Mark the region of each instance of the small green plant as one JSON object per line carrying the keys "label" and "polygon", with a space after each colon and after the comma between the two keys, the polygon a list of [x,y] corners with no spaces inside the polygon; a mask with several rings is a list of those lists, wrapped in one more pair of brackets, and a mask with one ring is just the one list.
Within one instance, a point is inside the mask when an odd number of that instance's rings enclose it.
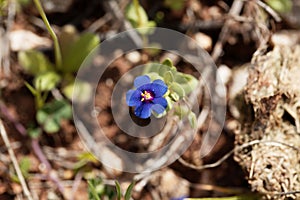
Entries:
{"label": "small green plant", "polygon": [[[94,34],[90,33],[85,33],[81,35],[74,33],[75,37],[71,40],[67,41],[68,42],[64,41],[62,48],[62,65],[56,65],[49,61],[49,59],[42,53],[36,50],[32,50],[24,51],[18,53],[18,59],[20,64],[26,72],[34,77],[33,82],[33,86],[26,82],[26,86],[30,89],[31,93],[35,96],[36,105],[37,109],[42,108],[47,98],[50,91],[55,88],[59,87],[67,98],[72,99],[72,92],[74,85],[75,78],[74,73],[78,71],[79,68],[84,60],[88,55],[99,43],[99,37]],[[83,87],[87,86],[83,83],[82,83]]]}
{"label": "small green plant", "polygon": [[125,195],[124,193],[124,197],[122,194],[121,188],[119,182],[117,181],[115,181],[117,194],[117,200],[121,200],[122,198],[123,196],[124,199],[125,200],[130,200],[132,192],[133,186],[134,188],[135,183],[134,181],[130,184],[126,190]]}
{"label": "small green plant", "polygon": [[2,16],[6,14],[6,12],[8,4],[8,0],[0,0],[0,16]]}
{"label": "small green plant", "polygon": [[118,181],[115,181],[115,190],[113,187],[105,185],[102,179],[103,178],[98,177],[96,178],[95,178],[88,180],[88,186],[89,200],[94,200],[109,199],[113,199],[122,200],[122,199],[126,200],[130,200],[132,194],[132,190],[135,184],[134,180],[131,184],[130,184],[126,190],[125,194],[122,193],[120,185]]}
{"label": "small green plant", "polygon": [[74,165],[74,170],[78,170],[77,171],[84,169],[83,168],[87,169],[87,171],[89,171],[86,167],[88,163],[93,163],[95,164],[99,162],[98,160],[92,153],[88,152],[85,152],[78,155],[78,160]]}
{"label": "small green plant", "polygon": [[156,25],[157,24],[153,21],[149,21],[147,14],[143,7],[140,4],[138,0],[133,0],[133,2],[129,3],[125,11],[125,15],[126,17],[134,28],[145,28],[143,29],[139,29],[137,30],[141,33],[139,34],[145,35],[149,33],[149,30],[145,29],[148,28],[155,27]]}
{"label": "small green plant", "polygon": [[96,178],[88,180],[88,190],[89,200],[100,200],[104,198],[113,199],[116,195],[115,191],[111,187],[107,186],[103,183],[103,180],[99,177]]}
{"label": "small green plant", "polygon": [[[30,176],[29,171],[29,170],[31,166],[30,159],[27,157],[23,157],[20,161],[19,165],[23,176],[25,177],[23,178],[28,178]],[[13,181],[18,183],[20,182],[18,177],[16,173],[11,173],[10,176]],[[15,170],[10,170],[10,172],[12,172]]]}
{"label": "small green plant", "polygon": [[[18,53],[18,60],[21,66],[24,68],[25,72],[33,76],[33,83],[24,82],[35,98],[35,103],[37,111],[36,116],[36,120],[43,130],[49,133],[59,132],[61,120],[66,120],[71,119],[72,116],[70,103],[63,99],[49,101],[49,93],[54,89],[59,89],[65,97],[71,100],[73,89],[75,82],[75,73],[77,72],[84,60],[93,49],[99,44],[100,40],[97,35],[90,33],[79,34],[75,31],[67,32],[62,31],[61,38],[58,38],[52,29],[49,23],[39,0],[33,0],[43,20],[54,43],[54,48],[55,62],[53,63],[42,53],[36,50],[23,51]],[[28,130],[31,137],[38,137],[42,129],[33,127]],[[89,85],[83,81],[82,84],[77,84],[77,86],[82,87],[84,92],[88,93],[90,89]]]}
{"label": "small green plant", "polygon": [[60,127],[60,124],[61,120],[66,120],[71,119],[72,115],[72,112],[70,104],[67,101],[63,100],[56,100],[46,104],[40,109],[37,112],[36,117],[37,121],[42,128],[48,133],[53,133],[59,131]]}

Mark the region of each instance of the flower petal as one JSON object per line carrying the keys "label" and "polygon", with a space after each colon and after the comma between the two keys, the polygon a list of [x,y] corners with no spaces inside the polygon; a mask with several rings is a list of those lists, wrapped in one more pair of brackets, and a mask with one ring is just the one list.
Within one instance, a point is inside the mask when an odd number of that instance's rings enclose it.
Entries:
{"label": "flower petal", "polygon": [[157,105],[155,104],[157,104],[161,106],[165,109],[167,107],[168,103],[166,99],[162,97],[157,97],[159,98],[155,98],[152,100],[153,104]]}
{"label": "flower petal", "polygon": [[136,116],[144,119],[149,118],[151,114],[151,107],[154,105],[150,103],[146,103],[144,104],[143,104],[135,108],[135,112],[134,112]]}
{"label": "flower petal", "polygon": [[149,84],[151,81],[149,76],[145,75],[141,76],[137,76],[139,77],[135,78],[134,82],[134,86],[137,88],[138,88],[146,84]]}
{"label": "flower petal", "polygon": [[166,87],[167,87],[164,81],[163,81],[159,79],[155,80],[154,79],[153,83],[162,85]]}
{"label": "flower petal", "polygon": [[155,80],[150,86],[150,90],[154,93],[155,97],[161,97],[166,93],[168,89],[167,85],[162,82],[163,83],[162,85],[159,81],[158,83],[159,80]]}
{"label": "flower petal", "polygon": [[138,90],[129,90],[126,94],[126,102],[128,106],[137,106],[141,104],[140,97],[141,93],[140,95],[141,92]]}

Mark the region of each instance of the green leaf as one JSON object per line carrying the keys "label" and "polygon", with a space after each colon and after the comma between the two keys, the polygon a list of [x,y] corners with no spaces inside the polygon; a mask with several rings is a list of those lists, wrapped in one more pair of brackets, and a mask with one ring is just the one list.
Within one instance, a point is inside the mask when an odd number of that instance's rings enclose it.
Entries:
{"label": "green leaf", "polygon": [[20,64],[25,70],[28,73],[32,75],[36,75],[41,73],[46,72],[50,70],[54,70],[54,65],[46,58],[44,54],[38,51],[34,50],[30,50],[26,51],[22,51],[18,53],[18,60]]}
{"label": "green leaf", "polygon": [[166,115],[166,114],[167,113],[165,109],[164,112],[159,114],[154,111],[150,112],[154,115],[153,116],[157,118],[161,118]]}
{"label": "green leaf", "polygon": [[157,63],[150,63],[146,64],[146,65],[144,69],[143,74],[145,74],[149,73],[154,72],[158,74],[160,69],[161,64]]}
{"label": "green leaf", "polygon": [[168,104],[167,109],[167,111],[172,109],[174,101],[170,98],[172,97],[166,96],[165,99],[166,99]]}
{"label": "green leaf", "polygon": [[[177,72],[177,68],[173,65],[172,61],[168,58],[166,59],[162,62],[162,65],[166,66],[163,68],[168,69],[165,71],[170,71],[175,75]],[[161,71],[163,72],[159,72],[162,73],[163,76],[165,72]]]}
{"label": "green leaf", "polygon": [[60,129],[60,124],[58,123],[54,120],[48,120],[43,126],[44,130],[48,133],[54,133],[59,131]]}
{"label": "green leaf", "polygon": [[117,196],[117,200],[121,200],[122,195],[121,190],[121,189],[120,185],[118,181],[115,181]]}
{"label": "green leaf", "polygon": [[[20,161],[19,164],[21,172],[25,179],[29,177],[29,172],[31,164],[31,160],[27,157],[23,157]],[[10,173],[10,178],[15,182],[20,183],[20,182],[19,178],[15,172],[14,173]]]}
{"label": "green leaf", "polygon": [[172,60],[168,58],[166,59],[162,62],[162,64],[167,66],[172,67],[174,66]]}
{"label": "green leaf", "polygon": [[85,160],[89,162],[96,163],[98,162],[97,157],[96,159],[95,155],[90,152],[86,152],[79,154],[78,159],[81,160]]}
{"label": "green leaf", "polygon": [[193,129],[196,128],[197,124],[197,118],[194,112],[191,111],[188,115],[188,119],[190,124]]}
{"label": "green leaf", "polygon": [[129,21],[134,28],[143,28],[137,30],[139,33],[143,35],[148,34],[150,33],[151,29],[147,29],[147,28],[156,26],[156,23],[153,21],[149,21],[148,18],[146,11],[144,10],[142,6],[138,5],[137,5],[138,7],[136,8],[134,3],[133,2],[129,4],[128,4],[127,8],[126,6],[125,15],[126,19]]}
{"label": "green leaf", "polygon": [[291,11],[293,3],[291,0],[267,0],[266,3],[272,8],[276,11],[280,13],[286,13],[290,11]]}
{"label": "green leaf", "polygon": [[164,63],[165,61],[164,62],[160,64],[161,63],[151,63],[147,64],[143,72],[143,74],[145,74],[149,73],[154,72],[162,77],[164,77],[164,76],[167,71],[171,71],[174,75],[175,74],[177,70],[176,71],[176,67],[172,66],[172,63],[171,66],[166,61],[166,64]]}
{"label": "green leaf", "polygon": [[24,178],[28,178],[29,176],[29,172],[31,165],[31,160],[27,157],[23,157],[21,160],[19,165],[22,173],[24,177]]}
{"label": "green leaf", "polygon": [[70,105],[67,101],[63,100],[55,100],[55,101],[45,104],[42,108],[37,111],[36,118],[38,123],[43,126],[44,130],[49,133],[53,133],[59,131],[60,127],[61,120],[66,119],[71,119],[72,115],[72,110]]}
{"label": "green leaf", "polygon": [[[142,35],[145,35],[150,34],[155,30],[152,28],[156,26],[156,23],[154,21],[150,21],[146,24],[141,26],[142,27],[137,27],[137,31]],[[157,49],[153,52],[152,50],[152,55],[155,54],[153,55],[157,55],[157,53],[161,52],[159,51],[161,50]]]}
{"label": "green leaf", "polygon": [[125,196],[125,200],[130,200],[131,195],[133,187],[134,187],[135,183],[134,180],[129,186],[126,191]]}
{"label": "green leaf", "polygon": [[[147,27],[155,27],[156,25],[155,21],[148,21]],[[152,30],[152,29],[151,28],[151,30]],[[149,30],[148,29],[148,31],[149,31]]]}
{"label": "green leaf", "polygon": [[60,82],[61,78],[58,74],[53,71],[49,71],[39,74],[38,73],[34,79],[34,86],[36,90],[41,91],[49,91],[56,87],[59,82]]}
{"label": "green leaf", "polygon": [[[62,88],[62,91],[65,96],[70,100],[73,100],[73,102],[79,102],[83,103],[88,101],[92,95],[92,89],[91,85],[87,82],[82,81],[78,80],[73,80]],[[74,90],[74,87],[76,87],[76,90]],[[75,91],[76,93],[73,92]]]}
{"label": "green leaf", "polygon": [[170,86],[169,88],[171,91],[176,93],[179,97],[180,98],[184,97],[185,95],[185,91],[182,86],[178,83],[177,82],[173,82]]}
{"label": "green leaf", "polygon": [[171,100],[175,102],[177,102],[180,98],[178,94],[174,92],[173,92],[169,94]]}
{"label": "green leaf", "polygon": [[28,128],[27,132],[30,137],[33,138],[37,138],[41,135],[42,131],[40,128]]}
{"label": "green leaf", "polygon": [[100,198],[96,190],[96,186],[97,186],[94,182],[93,180],[88,180],[88,185],[89,199],[92,200],[100,200]]}
{"label": "green leaf", "polygon": [[126,8],[125,13],[125,17],[126,15],[127,20],[129,20],[134,28],[139,28],[144,27],[147,23],[148,25],[148,18],[147,14],[143,8],[142,6],[138,5],[138,8],[136,8],[134,3],[132,2],[131,4],[130,2]]}
{"label": "green leaf", "polygon": [[175,11],[178,11],[183,9],[184,7],[184,2],[187,0],[164,0],[164,5]]}
{"label": "green leaf", "polygon": [[180,105],[176,105],[175,108],[175,114],[181,118],[179,119],[182,119],[190,113],[190,110],[188,106],[183,104],[178,104]]}
{"label": "green leaf", "polygon": [[163,77],[162,77],[155,72],[150,72],[152,73],[148,73],[145,75],[149,76],[152,81],[159,79],[159,80],[163,80]]}
{"label": "green leaf", "polygon": [[174,81],[174,78],[173,73],[169,72],[171,71],[166,71],[168,72],[165,72],[164,76],[164,80],[167,85],[168,85]]}
{"label": "green leaf", "polygon": [[61,32],[58,36],[60,46],[62,55],[63,59],[64,58],[72,45],[73,44],[79,39],[79,34],[77,32],[76,28],[72,25],[64,25]]}
{"label": "green leaf", "polygon": [[135,5],[132,1],[132,3],[129,3],[125,10],[125,16],[131,23],[134,28],[139,28],[148,23],[148,17],[145,11],[142,6],[138,5],[138,8],[136,9]]}
{"label": "green leaf", "polygon": [[86,57],[91,53],[93,49],[99,45],[100,41],[99,37],[97,35],[90,33],[85,33],[80,36],[78,40],[76,41],[71,45],[70,45],[68,49],[63,57],[63,63],[60,69],[64,72],[77,72]]}
{"label": "green leaf", "polygon": [[175,77],[175,82],[177,82],[182,87],[185,92],[185,95],[187,95],[191,92],[196,88],[198,84],[198,80],[193,76],[188,74],[183,74],[185,73],[178,72]]}
{"label": "green leaf", "polygon": [[[18,4],[20,4],[22,6],[26,6],[30,4],[31,2],[31,0],[17,0]],[[17,11],[19,11],[18,9]]]}

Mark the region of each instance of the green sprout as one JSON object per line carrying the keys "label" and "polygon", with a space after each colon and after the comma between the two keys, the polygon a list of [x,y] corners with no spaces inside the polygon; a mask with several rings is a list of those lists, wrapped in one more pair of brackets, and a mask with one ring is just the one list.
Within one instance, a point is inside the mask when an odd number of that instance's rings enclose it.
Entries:
{"label": "green sprout", "polygon": [[130,184],[126,190],[125,194],[122,193],[120,185],[118,181],[115,181],[115,188],[114,190],[111,186],[105,185],[101,177],[96,177],[98,178],[95,178],[88,180],[88,189],[89,199],[92,200],[111,199],[115,199],[119,200],[123,199],[126,200],[130,200],[132,192],[133,186],[134,188],[135,183],[134,181]]}
{"label": "green sprout", "polygon": [[[75,74],[79,69],[85,59],[95,47],[99,45],[100,41],[99,37],[95,34],[89,33],[78,34],[75,30],[69,27],[63,30],[59,38],[54,32],[47,18],[39,0],[34,0],[36,7],[39,12],[46,27],[54,43],[54,49],[55,61],[53,64],[41,51],[33,50],[22,51],[18,53],[18,60],[20,64],[24,69],[27,74],[33,76],[33,83],[25,82],[25,86],[28,88],[35,98],[35,103],[37,111],[36,118],[37,121],[44,131],[51,133],[59,131],[61,120],[67,119],[65,120],[71,119],[72,116],[70,103],[62,99],[54,100],[51,102],[47,102],[48,100],[49,93],[55,89],[59,89],[66,98],[72,100],[73,89],[75,84]],[[30,136],[37,137],[41,131],[40,128],[32,128],[28,131]],[[78,84],[78,87],[82,87],[86,93],[90,93],[91,89],[88,84],[82,81]]]}
{"label": "green sprout", "polygon": [[146,11],[144,9],[140,4],[138,0],[133,0],[133,2],[129,4],[128,5],[125,12],[125,15],[127,19],[131,24],[133,27],[134,28],[141,28],[143,29],[138,29],[138,31],[141,35],[145,35],[149,33],[149,31],[147,28],[155,27],[156,25],[157,24],[153,21],[150,21],[148,18]]}

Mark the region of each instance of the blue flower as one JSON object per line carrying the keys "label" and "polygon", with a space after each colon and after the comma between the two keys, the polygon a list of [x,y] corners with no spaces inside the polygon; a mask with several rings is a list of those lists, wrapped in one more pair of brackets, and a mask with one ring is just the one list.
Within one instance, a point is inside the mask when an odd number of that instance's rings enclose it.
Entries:
{"label": "blue flower", "polygon": [[175,198],[171,198],[171,200],[184,200],[188,197],[185,196],[181,196],[183,197]]}
{"label": "blue flower", "polygon": [[144,75],[137,77],[134,81],[134,85],[136,89],[137,90],[129,90],[126,95],[126,103],[130,106],[135,107],[135,109],[134,114],[138,117],[145,119],[150,117],[152,111],[157,112],[155,113],[160,114],[164,112],[167,106],[167,102],[163,95],[167,92],[168,88],[166,84],[161,80],[155,80],[151,83],[149,76]]}

